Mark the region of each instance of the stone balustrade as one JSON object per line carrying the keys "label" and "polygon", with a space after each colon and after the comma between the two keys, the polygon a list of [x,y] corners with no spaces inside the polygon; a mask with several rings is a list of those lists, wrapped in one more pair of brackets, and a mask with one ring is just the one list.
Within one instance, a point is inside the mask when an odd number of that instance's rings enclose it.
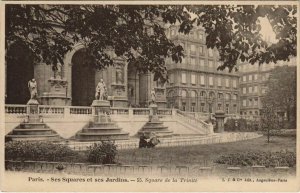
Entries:
{"label": "stone balustrade", "polygon": [[210,124],[208,124],[202,120],[198,118],[196,118],[190,115],[185,112],[179,110],[178,109],[176,114],[177,116],[176,118],[180,119],[183,122],[191,125],[198,129],[200,129],[198,130],[204,133],[202,134],[209,134],[213,133],[213,126]]}
{"label": "stone balustrade", "polygon": [[75,106],[71,106],[70,108],[69,106],[70,112],[70,114],[81,115],[91,115],[92,113],[92,107],[87,107]]}
{"label": "stone balustrade", "polygon": [[5,106],[5,113],[8,114],[24,115],[27,114],[27,105],[20,105],[12,104],[8,104],[6,105]]}

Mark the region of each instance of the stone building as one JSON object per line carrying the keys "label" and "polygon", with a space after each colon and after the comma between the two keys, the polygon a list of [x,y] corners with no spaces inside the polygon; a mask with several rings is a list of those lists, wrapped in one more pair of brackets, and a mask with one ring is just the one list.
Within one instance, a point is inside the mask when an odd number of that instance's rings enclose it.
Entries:
{"label": "stone building", "polygon": [[[63,106],[67,105],[78,106],[90,106],[95,98],[95,89],[98,82],[103,79],[106,84],[110,101],[112,106],[123,107],[133,106],[146,107],[151,99],[150,95],[153,87],[156,92],[158,105],[161,107],[166,107],[165,89],[164,85],[159,85],[153,81],[153,74],[144,74],[138,73],[134,67],[127,64],[123,58],[117,57],[114,58],[114,65],[104,70],[97,70],[93,69],[92,61],[86,56],[83,44],[78,44],[64,57],[64,64],[59,72],[54,72],[51,66],[41,63],[35,64],[26,51],[21,45],[17,45],[11,50],[14,59],[6,62],[6,104],[25,104],[29,99],[29,92],[27,86],[27,82],[34,77],[38,85],[38,99],[41,105],[56,105]],[[111,50],[110,53],[113,57],[114,54]]]}
{"label": "stone building", "polygon": [[[214,113],[217,110],[222,110],[228,114],[239,114],[240,105],[239,86],[239,76],[236,72],[218,71],[217,68],[220,64],[218,60],[218,54],[216,50],[208,49],[205,45],[205,34],[203,28],[196,28],[188,35],[178,33],[178,26],[172,26],[166,29],[167,36],[172,39],[175,43],[180,44],[184,47],[185,52],[185,56],[182,62],[177,64],[166,58],[166,62],[170,81],[166,84],[162,84],[153,80],[152,73],[142,74],[137,71],[134,66],[129,66],[123,58],[119,57],[114,58],[115,65],[100,71],[92,69],[93,63],[85,54],[84,46],[80,44],[76,45],[73,50],[66,54],[63,65],[58,73],[52,72],[52,66],[40,63],[36,65],[21,45],[17,45],[11,50],[14,60],[8,60],[6,66],[6,104],[25,104],[29,99],[29,93],[27,87],[27,82],[33,77],[37,80],[38,86],[38,97],[40,104],[49,105],[55,105],[90,106],[95,97],[95,89],[98,82],[103,79],[106,84],[108,91],[108,97],[113,107],[144,107],[148,106],[151,97],[151,90],[155,88],[156,96],[156,101],[160,107],[178,108],[185,111],[210,112]],[[110,51],[110,55],[114,56],[114,52]]]}
{"label": "stone building", "polygon": [[196,28],[187,35],[178,32],[178,26],[172,26],[167,31],[167,35],[176,43],[182,45],[185,51],[185,57],[182,62],[177,64],[171,61],[171,59],[167,59],[167,67],[170,81],[167,86],[167,106],[178,108],[185,111],[213,113],[217,110],[222,110],[227,114],[239,114],[239,76],[237,72],[233,72],[229,73],[227,69],[223,71],[218,71],[217,68],[220,64],[218,57],[218,53],[216,50],[208,49],[205,44],[205,34],[204,30],[200,28]]}
{"label": "stone building", "polygon": [[264,64],[259,65],[257,64],[252,65],[248,63],[239,63],[240,85],[240,103],[241,101],[240,108],[240,114],[248,116],[256,116],[260,115],[260,112],[262,108],[261,98],[262,99],[267,90],[267,84],[266,84],[268,80],[272,70],[277,66],[292,65],[296,65],[296,58],[291,58],[290,62],[278,61],[275,65],[274,63]]}

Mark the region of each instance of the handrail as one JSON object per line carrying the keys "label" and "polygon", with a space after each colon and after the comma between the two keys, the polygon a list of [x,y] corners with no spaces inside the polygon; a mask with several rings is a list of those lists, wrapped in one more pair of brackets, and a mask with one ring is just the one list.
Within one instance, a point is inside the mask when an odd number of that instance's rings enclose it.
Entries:
{"label": "handrail", "polygon": [[190,124],[198,129],[205,129],[205,133],[208,134],[214,132],[211,129],[212,125],[209,124],[201,120],[189,115],[184,113],[183,111],[177,110],[177,117],[181,119],[181,121],[182,121],[186,123]]}

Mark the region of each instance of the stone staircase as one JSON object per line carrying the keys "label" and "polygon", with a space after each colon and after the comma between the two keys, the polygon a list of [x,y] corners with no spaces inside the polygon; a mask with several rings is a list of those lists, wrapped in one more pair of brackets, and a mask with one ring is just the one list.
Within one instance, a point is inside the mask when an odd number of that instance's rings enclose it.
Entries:
{"label": "stone staircase", "polygon": [[36,141],[60,141],[60,136],[46,124],[42,122],[39,115],[29,115],[27,120],[26,120],[22,123],[21,123],[15,128],[5,136],[5,140],[8,141],[19,141],[23,140]]}
{"label": "stone staircase", "polygon": [[129,139],[129,133],[125,132],[123,132],[121,128],[116,125],[116,123],[111,120],[109,116],[105,115],[97,115],[99,116],[95,117],[95,121],[90,123],[75,135],[76,140],[81,141],[98,141],[113,140],[111,141],[118,140],[125,140]]}
{"label": "stone staircase", "polygon": [[213,125],[211,124],[209,124],[200,119],[195,118],[188,114],[187,114],[183,111],[177,110],[177,112],[174,118],[177,121],[181,124],[185,126],[199,134],[203,135],[207,135],[215,133],[213,131]]}

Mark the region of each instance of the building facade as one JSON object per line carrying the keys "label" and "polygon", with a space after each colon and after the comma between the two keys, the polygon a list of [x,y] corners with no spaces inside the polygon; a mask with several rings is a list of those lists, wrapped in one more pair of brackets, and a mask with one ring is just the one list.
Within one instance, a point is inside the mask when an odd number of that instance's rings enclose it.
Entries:
{"label": "building facade", "polygon": [[34,64],[30,57],[26,57],[26,51],[24,56],[20,56],[20,48],[16,48],[15,61],[7,61],[6,68],[6,104],[25,104],[29,99],[29,92],[27,86],[27,82],[33,77],[37,80],[38,86],[38,96],[40,104],[49,105],[55,105],[90,106],[95,98],[95,89],[98,82],[103,79],[106,84],[111,105],[117,107],[147,107],[151,98],[151,90],[155,90],[158,107],[178,108],[185,111],[212,113],[218,110],[222,110],[227,114],[240,114],[240,88],[239,76],[238,72],[218,71],[217,68],[220,64],[217,50],[207,49],[205,42],[206,36],[203,28],[195,28],[187,36],[178,32],[178,26],[171,26],[166,29],[167,36],[177,44],[183,45],[185,56],[181,63],[175,63],[167,57],[166,62],[169,78],[169,83],[163,84],[153,80],[153,76],[151,73],[143,74],[139,73],[134,66],[128,65],[124,58],[116,57],[111,50],[110,54],[114,59],[114,65],[100,71],[93,68],[93,63],[85,54],[84,46],[80,44],[76,45],[73,50],[66,54],[59,77],[52,71],[51,66],[42,63]]}
{"label": "building facade", "polygon": [[[114,65],[102,70],[94,70],[92,61],[87,57],[83,44],[77,44],[73,50],[66,54],[62,68],[59,74],[55,73],[52,69],[51,65],[47,65],[42,63],[34,63],[32,59],[28,57],[20,57],[19,53],[22,48],[17,47],[15,51],[15,60],[6,62],[6,104],[26,104],[30,97],[27,84],[30,79],[35,78],[38,85],[38,99],[40,104],[45,105],[56,105],[63,106],[67,105],[78,106],[90,106],[95,98],[95,87],[102,78],[106,84],[108,93],[108,98],[112,106],[121,107],[135,106],[138,107],[147,107],[151,99],[151,90],[154,89],[156,93],[156,100],[159,107],[166,107],[165,89],[164,85],[159,85],[154,81],[152,73],[144,74],[138,73],[134,67],[127,64],[123,58],[116,57],[112,51],[108,51],[110,55],[114,58]],[[20,53],[26,53],[25,49]]]}
{"label": "building facade", "polygon": [[194,29],[187,35],[178,32],[178,26],[172,26],[167,30],[167,34],[176,44],[180,44],[184,48],[185,52],[184,51],[185,56],[181,63],[175,63],[170,59],[166,60],[169,78],[169,82],[167,85],[167,106],[171,108],[178,108],[185,111],[213,113],[217,110],[222,110],[227,114],[239,114],[239,97],[239,75],[235,72],[228,72],[228,70],[218,71],[217,68],[220,64],[218,57],[218,53],[216,50],[208,49],[205,44],[206,35],[203,29],[199,28]]}
{"label": "building facade", "polygon": [[241,101],[240,108],[240,114],[250,116],[256,116],[260,115],[262,107],[262,102],[261,104],[262,99],[267,91],[267,82],[272,71],[276,66],[292,65],[296,65],[296,58],[291,58],[290,62],[279,61],[275,65],[274,63],[264,64],[259,65],[257,64],[252,65],[248,63],[239,63],[240,85],[240,103]]}

